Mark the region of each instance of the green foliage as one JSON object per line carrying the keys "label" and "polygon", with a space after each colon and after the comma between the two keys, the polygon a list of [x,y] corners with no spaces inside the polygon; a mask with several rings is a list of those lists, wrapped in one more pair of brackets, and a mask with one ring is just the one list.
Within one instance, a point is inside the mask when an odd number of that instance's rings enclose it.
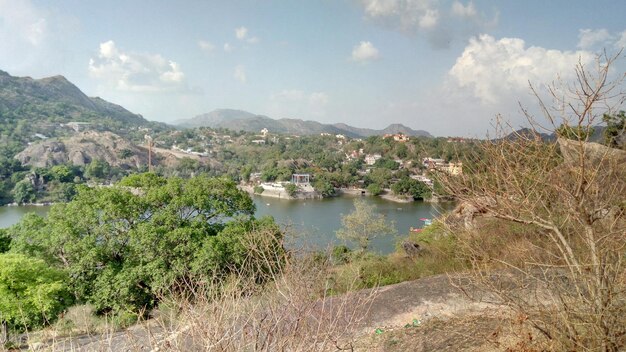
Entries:
{"label": "green foliage", "polygon": [[133,154],[133,153],[130,149],[124,148],[118,152],[118,157],[122,159],[126,159],[131,157]]}
{"label": "green foliage", "polygon": [[380,235],[391,235],[396,234],[392,223],[387,222],[383,214],[377,213],[376,205],[370,204],[360,198],[354,200],[355,211],[346,215],[342,215],[342,228],[336,232],[337,238],[345,240],[356,241],[362,250],[367,250],[371,239]]}
{"label": "green foliage", "polygon": [[376,196],[380,195],[382,193],[383,189],[379,184],[375,183],[372,183],[367,186],[367,190],[371,195]]}
{"label": "green foliage", "polygon": [[85,166],[84,174],[86,178],[94,180],[104,179],[110,175],[111,169],[110,165],[106,161],[102,160],[94,160]]}
{"label": "green foliage", "polygon": [[399,168],[399,164],[393,160],[383,157],[379,159],[374,163],[374,167],[381,168],[383,168],[391,170],[396,170]]}
{"label": "green foliage", "polygon": [[323,177],[319,177],[312,184],[315,190],[316,191],[320,193],[323,197],[330,197],[335,195],[336,194],[334,186],[328,179]]}
{"label": "green foliage", "polygon": [[408,195],[416,199],[426,199],[431,197],[432,192],[429,186],[420,181],[416,180],[409,177],[404,177],[391,186],[393,192],[398,195]]}
{"label": "green foliage", "polygon": [[19,204],[29,203],[34,202],[36,196],[36,192],[33,186],[30,181],[25,179],[17,183],[16,184],[13,190],[14,201]]}
{"label": "green foliage", "polygon": [[11,238],[8,234],[7,230],[5,229],[0,228],[0,254],[8,251],[10,247],[11,242]]}
{"label": "green foliage", "polygon": [[366,183],[369,184],[373,183],[377,184],[383,188],[388,187],[393,176],[392,172],[388,169],[384,168],[378,168],[371,170],[366,176]]}
{"label": "green foliage", "polygon": [[264,192],[264,188],[262,186],[258,185],[254,187],[253,192],[256,194],[260,194]]}
{"label": "green foliage", "polygon": [[626,147],[626,141],[624,140],[626,137],[626,111],[620,111],[619,113],[614,115],[604,114],[602,120],[607,125],[604,131],[604,143],[608,146],[615,148]]}
{"label": "green foliage", "polygon": [[284,187],[288,195],[292,197],[296,195],[298,189],[297,185],[296,185],[292,183],[286,183]]}
{"label": "green foliage", "polygon": [[0,322],[6,322],[11,329],[20,330],[43,325],[56,319],[57,315],[72,302],[67,283],[68,277],[63,271],[53,268],[41,260],[30,258],[20,254],[6,254],[0,254]]}
{"label": "green foliage", "polygon": [[593,133],[594,128],[583,126],[570,126],[565,124],[561,124],[555,132],[560,137],[573,140],[584,141],[588,140]]}
{"label": "green foliage", "polygon": [[74,178],[75,175],[73,171],[69,166],[63,165],[56,165],[51,168],[49,173],[53,179],[58,181],[61,182],[72,182]]}
{"label": "green foliage", "polygon": [[392,284],[417,279],[428,276],[467,270],[469,263],[457,254],[461,245],[457,237],[448,234],[439,222],[435,222],[419,233],[412,233],[408,239],[419,244],[422,249],[420,256],[408,258],[399,244],[397,251],[386,256],[382,256],[367,252],[352,252],[348,254],[346,262],[341,262],[334,268],[330,279],[332,292],[338,293],[361,288],[368,288]]}
{"label": "green foliage", "polygon": [[344,264],[348,262],[349,261],[351,252],[352,252],[350,248],[344,245],[337,245],[339,246],[334,246],[331,251],[331,257],[332,263],[336,265],[339,264]]}
{"label": "green foliage", "polygon": [[72,278],[72,287],[79,299],[92,303],[99,312],[129,310],[135,312],[155,306],[159,293],[182,280],[204,276],[207,272],[197,272],[198,268],[212,267],[215,271],[228,270],[235,264],[222,258],[231,258],[215,251],[223,251],[238,237],[228,238],[233,233],[226,230],[229,221],[240,216],[250,217],[254,211],[254,204],[248,195],[238,189],[233,181],[202,176],[185,180],[178,178],[162,179],[154,175],[137,175],[122,181],[120,185],[147,186],[134,193],[126,187],[90,188],[80,187],[77,195],[70,203],[53,205],[46,219],[33,215],[24,217],[22,221],[10,229],[13,250],[38,257],[53,265],[65,268]]}

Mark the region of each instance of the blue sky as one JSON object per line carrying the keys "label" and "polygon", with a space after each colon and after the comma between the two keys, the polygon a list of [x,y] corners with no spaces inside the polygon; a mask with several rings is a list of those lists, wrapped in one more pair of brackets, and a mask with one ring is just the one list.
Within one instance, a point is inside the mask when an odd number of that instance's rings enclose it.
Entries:
{"label": "blue sky", "polygon": [[[153,120],[170,122],[220,108],[235,108],[270,116],[309,119],[327,123],[342,122],[361,127],[382,128],[391,123],[402,123],[416,129],[425,129],[436,135],[484,136],[497,112],[516,125],[524,124],[517,102],[532,108],[536,104],[529,94],[528,80],[540,86],[555,79],[556,75],[571,79],[576,61],[590,62],[602,47],[614,52],[626,44],[626,1],[616,1],[374,0],[258,1],[158,1],[0,0],[0,68],[14,75],[36,77],[63,74],[90,96],[99,96]],[[624,72],[624,62],[618,63],[617,72]]]}

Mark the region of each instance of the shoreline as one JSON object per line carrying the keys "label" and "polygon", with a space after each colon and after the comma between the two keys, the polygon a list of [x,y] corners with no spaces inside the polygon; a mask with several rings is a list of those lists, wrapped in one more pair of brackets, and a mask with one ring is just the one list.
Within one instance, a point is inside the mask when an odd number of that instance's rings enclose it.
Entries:
{"label": "shoreline", "polygon": [[14,203],[9,203],[4,205],[4,206],[9,207],[31,206],[40,207],[47,206],[51,206],[58,203],[54,202],[50,202],[34,203],[21,203],[12,202]]}
{"label": "shoreline", "polygon": [[[377,196],[373,196],[365,189],[337,188],[336,191],[336,195],[328,198],[333,198],[345,196],[350,197],[362,196],[371,197],[377,197],[386,201],[397,203],[406,204],[418,201],[426,203],[454,202],[454,200],[434,197],[428,199],[416,200],[410,197],[393,195],[389,189],[386,189],[384,193]],[[307,193],[298,192],[295,197],[289,196],[286,192],[266,189],[261,193],[254,193],[254,185],[241,185],[241,184],[236,187],[252,195],[271,198],[289,200],[325,199],[318,192],[305,192]]]}

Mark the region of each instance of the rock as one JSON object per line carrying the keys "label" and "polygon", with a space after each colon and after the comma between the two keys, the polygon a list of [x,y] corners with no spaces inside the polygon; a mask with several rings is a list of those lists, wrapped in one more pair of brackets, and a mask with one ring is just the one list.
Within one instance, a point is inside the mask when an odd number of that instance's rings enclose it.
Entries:
{"label": "rock", "polygon": [[[148,163],[147,149],[136,146],[131,142],[111,132],[85,131],[64,139],[56,141],[44,141],[31,145],[14,157],[24,165],[39,167],[48,167],[61,164],[70,163],[77,165],[84,165],[94,160],[103,160],[113,166],[124,168],[137,168]],[[129,158],[120,158],[120,152],[125,149],[130,150],[132,154]],[[158,158],[153,158],[155,165]]]}
{"label": "rock", "polygon": [[404,241],[403,241],[401,245],[406,254],[411,258],[415,258],[416,257],[421,253],[422,249],[419,244],[416,243],[412,241],[406,240]]}

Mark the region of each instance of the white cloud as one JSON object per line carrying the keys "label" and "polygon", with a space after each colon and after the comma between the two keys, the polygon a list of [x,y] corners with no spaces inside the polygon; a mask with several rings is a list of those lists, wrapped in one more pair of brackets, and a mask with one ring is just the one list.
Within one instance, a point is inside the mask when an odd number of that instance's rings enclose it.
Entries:
{"label": "white cloud", "polygon": [[208,54],[212,53],[215,48],[215,46],[210,42],[202,40],[199,40],[198,43],[199,48],[203,51]]}
{"label": "white cloud", "polygon": [[578,62],[587,63],[591,62],[595,56],[591,52],[585,51],[567,51],[551,50],[534,46],[526,47],[524,40],[517,38],[504,38],[497,40],[493,37],[488,35],[482,35],[476,38],[472,38],[448,74],[450,79],[449,83],[454,87],[469,90],[474,97],[484,104],[496,104],[501,103],[505,100],[518,98],[522,92],[528,92],[529,81],[535,84],[545,83],[554,80],[558,75],[566,81],[574,76],[574,67]]}
{"label": "white cloud", "polygon": [[247,28],[242,26],[243,27],[236,28],[235,31],[236,38],[240,40],[244,40],[246,38],[248,30]]}
{"label": "white cloud", "polygon": [[473,2],[471,1],[466,5],[464,5],[460,2],[455,0],[452,6],[452,14],[459,17],[470,18],[474,17],[478,14],[476,10]]}
{"label": "white cloud", "polygon": [[619,39],[616,41],[615,46],[618,50],[625,49],[626,49],[626,30],[619,34]]}
{"label": "white cloud", "polygon": [[245,67],[242,65],[237,65],[235,68],[234,72],[233,77],[242,83],[246,83],[247,82],[247,78],[245,70]]}
{"label": "white cloud", "polygon": [[231,44],[227,43],[224,43],[223,48],[224,52],[228,53],[232,52],[233,48]]}
{"label": "white cloud", "polygon": [[445,6],[444,2],[436,0],[359,0],[367,18],[392,28],[405,32],[423,34],[434,48],[447,48],[454,37],[468,37],[479,32],[485,28],[495,25],[497,17],[495,13],[492,20],[488,19],[486,15],[479,12],[471,1],[466,6],[456,0],[451,7]]}
{"label": "white cloud", "polygon": [[579,41],[577,47],[582,49],[586,49],[591,48],[597,45],[605,45],[609,43],[612,39],[612,35],[605,29],[595,29],[597,30],[589,29],[579,29]]}
{"label": "white cloud", "polygon": [[358,62],[365,63],[379,58],[379,53],[378,49],[374,47],[372,43],[368,41],[361,41],[360,44],[355,46],[352,51],[351,58],[353,61]]}
{"label": "white cloud", "polygon": [[318,118],[326,115],[326,109],[330,99],[326,92],[312,92],[308,93],[298,89],[288,89],[270,95],[270,105],[269,109],[271,115],[280,117],[303,118]]}
{"label": "white cloud", "polygon": [[252,37],[248,36],[248,29],[243,26],[235,29],[235,34],[236,38],[242,41],[244,41],[251,44],[255,44],[259,42],[259,39],[256,37]]}
{"label": "white cloud", "polygon": [[439,19],[439,10],[429,9],[419,18],[418,23],[420,28],[426,29],[430,29],[436,27],[438,23]]}
{"label": "white cloud", "polygon": [[98,55],[90,59],[88,68],[91,76],[100,80],[120,91],[143,92],[156,92],[186,90],[184,83],[185,76],[178,63],[164,58],[158,54],[134,53],[121,51],[112,40],[100,44]]}

